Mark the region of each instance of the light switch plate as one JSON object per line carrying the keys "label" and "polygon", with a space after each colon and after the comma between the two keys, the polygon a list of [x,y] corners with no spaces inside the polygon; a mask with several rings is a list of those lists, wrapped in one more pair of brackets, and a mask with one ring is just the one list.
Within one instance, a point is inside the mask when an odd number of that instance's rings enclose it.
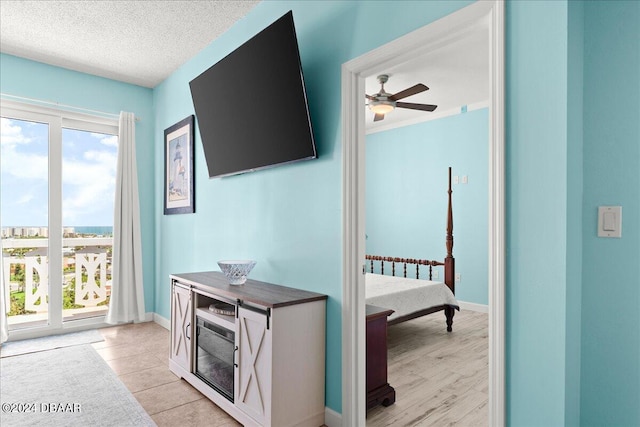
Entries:
{"label": "light switch plate", "polygon": [[619,238],[621,237],[622,215],[622,206],[600,206],[598,209],[598,237],[606,237]]}

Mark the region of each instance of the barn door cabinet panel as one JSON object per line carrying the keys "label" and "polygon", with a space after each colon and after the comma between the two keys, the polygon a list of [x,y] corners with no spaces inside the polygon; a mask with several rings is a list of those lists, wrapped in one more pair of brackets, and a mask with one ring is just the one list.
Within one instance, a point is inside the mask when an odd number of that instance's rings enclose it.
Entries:
{"label": "barn door cabinet panel", "polygon": [[[186,363],[175,357],[172,344],[171,370],[190,383],[245,426],[320,426],[324,424],[325,332],[326,295],[250,280],[240,286],[231,286],[221,272],[206,272],[172,275],[173,298],[183,298],[183,294],[177,296],[175,288],[186,289],[190,291],[190,319],[180,320],[183,311],[172,310],[172,328],[182,327],[182,324],[213,325],[208,328],[228,331],[226,339],[233,337],[234,346],[227,354],[233,367],[232,397],[221,392],[214,382],[197,373],[203,344],[198,344],[203,331],[191,342],[191,360]],[[222,301],[231,307],[232,315],[219,315],[211,312],[208,307]],[[172,330],[172,338],[181,333]],[[208,353],[217,353],[214,348]],[[191,335],[198,330],[192,328]]]}
{"label": "barn door cabinet panel", "polygon": [[268,318],[267,314],[245,308],[238,307],[238,366],[236,372],[236,387],[235,404],[242,410],[264,426],[271,417],[272,361],[272,329],[267,327]]}
{"label": "barn door cabinet panel", "polygon": [[175,284],[172,288],[171,313],[171,360],[185,370],[189,370],[191,365],[192,343],[191,344],[192,318],[192,314],[191,291],[189,287],[180,286],[179,284]]}

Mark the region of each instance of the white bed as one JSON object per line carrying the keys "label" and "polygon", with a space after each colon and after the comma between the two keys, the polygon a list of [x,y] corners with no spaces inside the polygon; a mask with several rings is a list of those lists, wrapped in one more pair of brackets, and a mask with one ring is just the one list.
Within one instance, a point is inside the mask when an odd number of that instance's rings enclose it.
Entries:
{"label": "white bed", "polygon": [[459,305],[451,289],[443,282],[416,279],[367,273],[365,277],[366,289],[366,303],[375,306],[392,309],[394,313],[388,317],[390,323],[397,319],[432,308],[444,306],[449,306],[459,310]]}
{"label": "white bed", "polygon": [[[455,310],[459,310],[459,305],[455,297],[455,260],[453,256],[453,242],[452,177],[452,170],[449,166],[448,173],[448,190],[447,223],[445,241],[446,255],[442,261],[385,256],[370,254],[366,254],[365,258],[369,265],[369,271],[366,275],[366,304],[394,310],[387,320],[388,325],[395,324],[440,311],[444,311],[446,319],[447,331],[451,333]],[[420,279],[422,277],[432,279],[433,267],[443,269],[444,282]],[[415,279],[408,277],[407,266],[415,267]],[[391,275],[385,275],[385,263],[387,263],[387,272],[391,271]],[[373,263],[379,263],[377,269]],[[421,266],[426,270],[420,271]],[[397,277],[395,271],[399,269]]]}

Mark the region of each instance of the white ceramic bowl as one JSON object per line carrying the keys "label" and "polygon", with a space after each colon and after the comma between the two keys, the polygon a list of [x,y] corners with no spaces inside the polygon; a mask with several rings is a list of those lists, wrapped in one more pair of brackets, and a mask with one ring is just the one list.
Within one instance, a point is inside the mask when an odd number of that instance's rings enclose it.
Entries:
{"label": "white ceramic bowl", "polygon": [[228,278],[231,285],[241,285],[245,283],[248,275],[256,263],[256,261],[250,260],[223,260],[217,262],[221,270],[226,276]]}

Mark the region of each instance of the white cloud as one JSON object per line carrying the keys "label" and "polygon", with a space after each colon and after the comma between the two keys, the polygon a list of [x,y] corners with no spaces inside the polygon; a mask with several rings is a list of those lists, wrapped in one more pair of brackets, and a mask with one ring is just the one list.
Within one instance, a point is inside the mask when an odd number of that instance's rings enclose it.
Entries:
{"label": "white cloud", "polygon": [[75,160],[63,159],[63,183],[66,184],[77,186],[96,181],[100,181],[110,177],[115,177],[117,157],[116,153],[112,153],[92,150],[88,151],[83,154],[83,161]]}
{"label": "white cloud", "polygon": [[88,161],[100,164],[111,169],[115,172],[117,157],[117,153],[103,151],[99,151],[91,150],[93,151],[88,151],[83,154],[83,158]]}
{"label": "white cloud", "polygon": [[116,165],[117,157],[116,153],[92,150],[83,153],[83,161],[73,160],[63,160],[63,210],[65,223],[72,223],[82,218],[103,218],[107,215],[110,219],[113,212],[113,202],[115,185]]}
{"label": "white cloud", "polygon": [[3,174],[7,174],[24,179],[35,179],[48,180],[48,157],[43,155],[23,153],[15,150],[15,145],[2,146],[1,166]]}
{"label": "white cloud", "polygon": [[0,120],[0,142],[3,146],[27,143],[31,140],[25,136],[20,126],[16,124],[13,120],[6,118],[2,117]]}
{"label": "white cloud", "polygon": [[0,140],[2,145],[1,166],[3,174],[7,174],[24,179],[48,179],[48,156],[35,153],[25,153],[17,149],[18,146],[23,146],[32,142],[32,139],[26,136],[21,126],[14,120],[6,118],[0,118]]}
{"label": "white cloud", "polygon": [[96,133],[91,133],[91,137],[92,136],[100,140],[100,143],[106,146],[111,147],[117,147],[118,145],[118,136],[116,135],[111,135]]}
{"label": "white cloud", "polygon": [[81,219],[91,218],[97,222],[102,222],[102,218],[111,218],[113,214],[113,210],[115,179],[104,179],[96,182],[88,182],[84,185],[68,189],[63,196],[63,214],[65,223],[74,223]]}
{"label": "white cloud", "polygon": [[113,147],[117,147],[118,145],[118,136],[112,135],[111,136],[104,138],[101,141],[101,143],[107,146]]}
{"label": "white cloud", "polygon": [[34,194],[30,193],[25,193],[17,200],[15,202],[16,205],[21,205],[29,203],[30,201],[34,199]]}

